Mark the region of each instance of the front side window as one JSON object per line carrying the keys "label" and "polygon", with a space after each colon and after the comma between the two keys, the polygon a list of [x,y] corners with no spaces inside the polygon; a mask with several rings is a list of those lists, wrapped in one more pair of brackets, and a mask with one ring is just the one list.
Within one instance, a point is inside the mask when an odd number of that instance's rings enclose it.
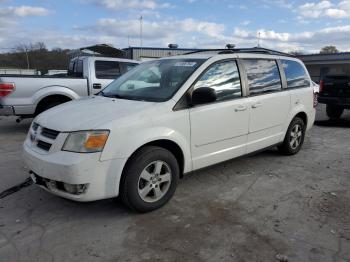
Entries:
{"label": "front side window", "polygon": [[226,61],[224,62],[216,63],[209,68],[200,78],[195,85],[194,88],[195,89],[203,87],[208,87],[213,88],[216,92],[217,97],[217,101],[227,100],[230,99],[237,98],[242,96],[241,83],[238,69],[235,61]]}
{"label": "front side window", "polygon": [[309,87],[310,85],[310,80],[304,68],[301,64],[295,61],[289,60],[282,60],[282,63],[285,74],[287,81],[287,88],[296,88]]}
{"label": "front side window", "polygon": [[95,70],[96,78],[101,79],[114,79],[120,76],[121,74],[119,62],[113,61],[95,61]]}
{"label": "front side window", "polygon": [[250,93],[250,95],[255,95],[272,92],[278,91],[282,88],[280,76],[279,71],[277,64],[275,60],[255,59],[247,59],[242,61],[246,71]]}
{"label": "front side window", "polygon": [[205,60],[203,59],[165,59],[163,60],[156,60],[143,63],[129,71],[119,78],[114,81],[102,91],[102,95],[107,96],[128,99],[150,101],[158,102],[165,101],[171,98],[192,74]]}

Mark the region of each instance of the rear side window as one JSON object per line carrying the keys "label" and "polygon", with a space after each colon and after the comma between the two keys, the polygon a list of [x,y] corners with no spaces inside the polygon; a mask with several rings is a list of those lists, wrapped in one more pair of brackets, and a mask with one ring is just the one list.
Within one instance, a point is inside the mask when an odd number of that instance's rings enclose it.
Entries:
{"label": "rear side window", "polygon": [[75,72],[74,73],[75,77],[83,77],[83,62],[82,60],[78,60],[75,64],[75,70],[74,70]]}
{"label": "rear side window", "polygon": [[279,71],[277,64],[275,60],[255,59],[249,59],[243,60],[244,66],[246,71],[250,93],[250,95],[255,95],[272,92],[280,91],[282,87],[281,82]]}
{"label": "rear side window", "polygon": [[309,87],[310,85],[310,80],[305,69],[304,68],[299,62],[288,60],[282,60],[283,67],[287,81],[287,88],[296,88]]}
{"label": "rear side window", "polygon": [[113,61],[95,61],[95,70],[96,78],[101,79],[114,79],[120,76],[121,74],[121,72],[119,62]]}
{"label": "rear side window", "polygon": [[240,97],[242,96],[241,87],[241,83],[238,69],[235,61],[226,61],[222,62],[216,63],[209,68],[200,78],[195,85],[194,88],[195,89],[203,87],[208,87],[213,88],[216,92],[217,97],[217,101],[221,101]]}
{"label": "rear side window", "polygon": [[70,76],[74,76],[74,64],[75,64],[74,60],[70,62],[68,67],[68,71],[67,75]]}

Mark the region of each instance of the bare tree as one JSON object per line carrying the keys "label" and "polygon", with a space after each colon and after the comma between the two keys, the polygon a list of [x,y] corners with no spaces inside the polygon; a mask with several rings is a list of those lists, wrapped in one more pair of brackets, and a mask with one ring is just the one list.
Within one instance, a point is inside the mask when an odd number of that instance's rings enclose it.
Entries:
{"label": "bare tree", "polygon": [[330,54],[339,53],[339,50],[335,47],[337,46],[330,45],[328,46],[323,47],[320,51],[320,54]]}
{"label": "bare tree", "polygon": [[37,69],[43,72],[52,69],[66,69],[68,64],[69,58],[69,50],[64,50],[59,48],[55,48],[50,51],[47,49],[45,44],[41,42],[36,42],[38,43],[20,44],[13,48],[14,52],[4,53],[0,54],[0,63],[1,67],[18,68],[28,68]]}

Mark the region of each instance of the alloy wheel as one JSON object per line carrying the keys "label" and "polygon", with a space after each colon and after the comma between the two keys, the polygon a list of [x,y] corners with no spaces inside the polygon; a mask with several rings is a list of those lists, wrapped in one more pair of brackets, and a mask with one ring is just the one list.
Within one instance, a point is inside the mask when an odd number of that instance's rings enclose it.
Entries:
{"label": "alloy wheel", "polygon": [[138,185],[138,193],[141,199],[146,202],[155,202],[161,199],[168,191],[170,187],[172,175],[171,174],[171,170],[169,166],[165,161],[158,160],[151,163],[144,168],[139,178]]}

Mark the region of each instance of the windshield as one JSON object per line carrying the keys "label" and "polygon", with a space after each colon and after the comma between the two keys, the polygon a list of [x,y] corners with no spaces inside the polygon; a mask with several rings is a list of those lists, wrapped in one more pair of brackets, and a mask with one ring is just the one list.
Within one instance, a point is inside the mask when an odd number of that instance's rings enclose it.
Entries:
{"label": "windshield", "polygon": [[140,100],[158,102],[169,100],[177,91],[189,77],[205,60],[203,59],[166,59],[164,60],[155,60],[141,64],[114,81],[103,90],[100,94],[101,95],[109,97],[114,97],[123,99]]}

